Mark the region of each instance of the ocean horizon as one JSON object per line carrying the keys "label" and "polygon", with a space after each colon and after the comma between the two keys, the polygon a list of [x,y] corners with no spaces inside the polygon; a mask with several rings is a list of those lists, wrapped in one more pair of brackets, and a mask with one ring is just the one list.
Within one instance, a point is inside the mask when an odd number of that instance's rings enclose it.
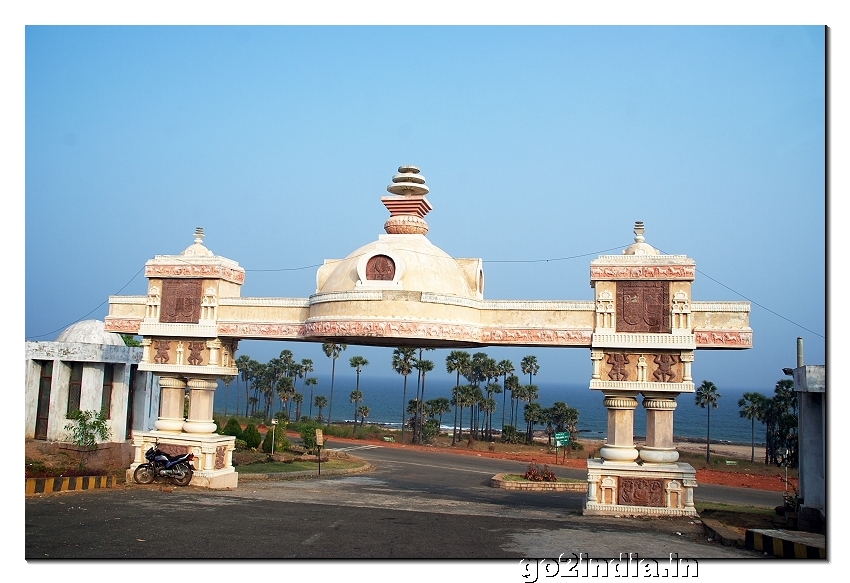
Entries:
{"label": "ocean horizon", "polygon": [[[584,385],[564,383],[536,383],[540,389],[538,401],[545,409],[560,400],[579,411],[578,429],[580,439],[607,439],[607,411],[603,404],[603,394]],[[403,381],[401,377],[369,378],[363,376],[360,383],[363,400],[359,403],[371,409],[365,422],[399,428],[402,422],[403,398]],[[711,441],[751,444],[751,420],[740,417],[737,402],[744,392],[753,391],[772,396],[773,391],[719,387],[720,396],[717,409],[711,409]],[[707,410],[696,405],[694,395],[686,393],[677,397],[677,407],[674,413],[674,436],[706,440]],[[215,395],[215,415],[244,415],[246,399],[245,385],[240,380],[225,386],[221,381]],[[354,404],[350,402],[349,396],[356,386],[350,378],[335,378],[331,413],[333,422],[351,422],[354,418]],[[454,378],[450,381],[442,376],[426,379],[425,401],[443,396],[450,399]],[[503,401],[503,394],[493,396],[497,403],[497,409],[493,416],[493,430],[502,430],[503,402],[507,406],[504,417],[506,425],[510,420],[510,395]],[[646,412],[640,404],[635,411],[634,434],[637,440],[646,435]],[[313,396],[323,395],[330,400],[330,376],[314,375],[320,381],[313,387]],[[309,389],[300,378],[295,390],[305,396],[301,411],[302,416],[310,414]],[[416,398],[417,385],[415,376],[411,375],[408,379],[406,401]],[[451,412],[444,415],[440,423],[444,430],[452,430],[455,412],[453,407]],[[764,445],[764,426],[756,420],[755,427],[755,445]],[[469,410],[465,408],[458,424],[465,429],[469,427]],[[276,398],[272,412],[281,410],[281,401]],[[524,428],[521,403],[519,407],[520,429]],[[318,416],[318,409],[313,405],[312,416]],[[545,429],[544,425],[536,425],[535,429]],[[328,417],[328,409],[324,408],[323,415]],[[291,410],[294,419],[295,407],[293,403]]]}

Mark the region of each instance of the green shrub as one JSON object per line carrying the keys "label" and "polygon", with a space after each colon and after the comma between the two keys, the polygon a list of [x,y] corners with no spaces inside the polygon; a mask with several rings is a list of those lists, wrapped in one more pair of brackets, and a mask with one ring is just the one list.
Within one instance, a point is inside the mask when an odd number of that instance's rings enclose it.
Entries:
{"label": "green shrub", "polygon": [[236,437],[238,439],[243,439],[242,436],[243,431],[239,422],[235,417],[231,417],[223,429],[219,430],[219,433],[223,435],[227,435]]}
{"label": "green shrub", "polygon": [[248,449],[255,449],[261,445],[262,438],[256,425],[250,422],[242,433],[242,439],[246,442]]}
{"label": "green shrub", "polygon": [[432,443],[434,438],[438,435],[440,429],[438,420],[433,418],[427,420],[422,427],[422,439],[424,443]]}
{"label": "green shrub", "polygon": [[68,439],[77,446],[91,450],[96,449],[98,441],[107,441],[111,436],[111,431],[104,411],[98,412],[89,410],[85,411],[76,410],[69,417],[70,421],[65,427]]}
{"label": "green shrub", "polygon": [[242,439],[238,438],[236,438],[235,443],[235,450],[238,451],[243,451],[248,449],[247,443]]}
{"label": "green shrub", "polygon": [[322,426],[316,421],[311,420],[306,422],[300,423],[299,431],[304,447],[306,451],[315,451],[316,445],[316,437],[315,433],[316,429],[320,429]]}
{"label": "green shrub", "polygon": [[525,442],[525,434],[521,432],[517,431],[515,427],[511,425],[505,425],[502,430],[501,441],[504,443],[516,444]]}
{"label": "green shrub", "polygon": [[290,443],[286,435],[286,423],[279,423],[273,432],[271,428],[268,430],[262,444],[262,451],[266,453],[271,453],[272,449],[271,445],[272,441],[272,435],[274,435],[274,440],[275,444],[274,449],[275,452],[281,452],[290,448]]}

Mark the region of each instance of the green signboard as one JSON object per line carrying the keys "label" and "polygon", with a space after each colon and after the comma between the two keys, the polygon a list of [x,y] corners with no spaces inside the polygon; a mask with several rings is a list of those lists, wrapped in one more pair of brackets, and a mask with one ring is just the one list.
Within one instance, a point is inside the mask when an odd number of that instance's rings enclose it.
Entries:
{"label": "green signboard", "polygon": [[561,433],[555,433],[555,443],[556,447],[561,447],[569,445],[570,441],[570,432],[563,432]]}

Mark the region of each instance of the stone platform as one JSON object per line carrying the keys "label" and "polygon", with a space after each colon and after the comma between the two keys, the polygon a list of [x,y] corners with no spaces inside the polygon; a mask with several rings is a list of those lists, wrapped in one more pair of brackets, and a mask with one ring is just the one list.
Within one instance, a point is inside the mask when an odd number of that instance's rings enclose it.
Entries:
{"label": "stone platform", "polygon": [[683,463],[658,464],[627,462],[613,462],[599,459],[588,459],[588,493],[584,504],[583,515],[609,515],[693,516],[698,517],[693,501],[693,490],[697,485],[694,468],[689,464]]}

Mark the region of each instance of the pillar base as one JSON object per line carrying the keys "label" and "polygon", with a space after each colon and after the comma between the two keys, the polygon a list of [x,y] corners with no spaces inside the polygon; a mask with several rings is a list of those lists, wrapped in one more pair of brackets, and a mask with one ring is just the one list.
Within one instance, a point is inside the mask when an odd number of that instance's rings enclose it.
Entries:
{"label": "pillar base", "polygon": [[128,483],[133,484],[133,472],[138,465],[145,462],[144,453],[156,444],[162,450],[171,455],[192,452],[194,456],[193,464],[195,470],[190,486],[217,489],[237,488],[238,483],[238,474],[232,464],[232,453],[235,448],[235,437],[213,434],[202,435],[186,433],[176,433],[158,431],[138,432],[134,431],[132,435],[132,444],[134,448],[134,460],[126,474]]}
{"label": "pillar base", "polygon": [[679,455],[678,451],[672,448],[660,448],[645,446],[639,450],[639,455],[640,459],[648,463],[665,464],[671,464],[677,462]]}
{"label": "pillar base", "polygon": [[699,517],[693,503],[693,490],[697,485],[694,468],[686,463],[674,463],[646,465],[642,466],[634,463],[620,463],[597,459],[588,459],[588,493],[583,506],[583,515],[601,515],[690,516]]}
{"label": "pillar base", "polygon": [[614,462],[632,462],[638,458],[639,454],[638,450],[633,445],[629,446],[615,445],[605,445],[600,450],[600,455],[605,461]]}

